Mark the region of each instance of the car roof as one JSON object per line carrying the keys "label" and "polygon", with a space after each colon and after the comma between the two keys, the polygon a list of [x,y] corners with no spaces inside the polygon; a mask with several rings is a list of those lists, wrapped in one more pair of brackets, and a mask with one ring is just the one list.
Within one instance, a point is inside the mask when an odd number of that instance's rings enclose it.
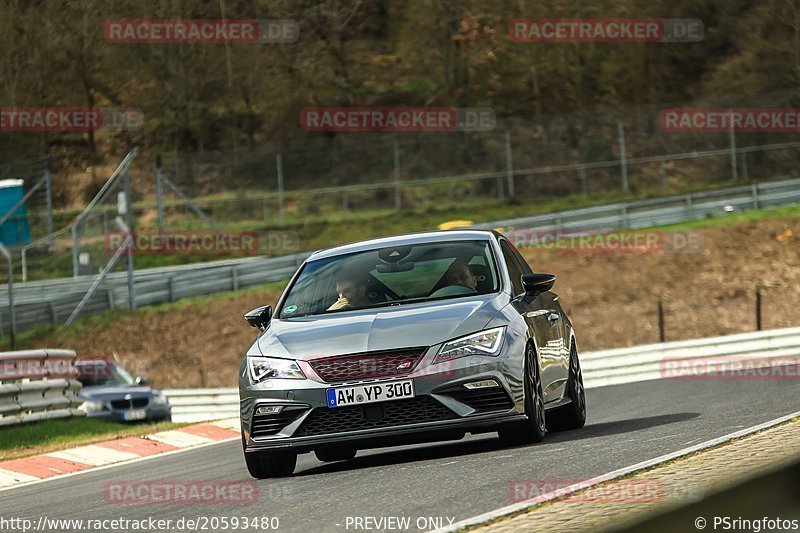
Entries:
{"label": "car roof", "polygon": [[357,252],[366,251],[391,246],[397,246],[436,242],[476,240],[489,240],[498,233],[492,230],[471,229],[467,230],[454,230],[432,231],[392,236],[367,240],[334,247],[314,252],[306,261],[310,261]]}

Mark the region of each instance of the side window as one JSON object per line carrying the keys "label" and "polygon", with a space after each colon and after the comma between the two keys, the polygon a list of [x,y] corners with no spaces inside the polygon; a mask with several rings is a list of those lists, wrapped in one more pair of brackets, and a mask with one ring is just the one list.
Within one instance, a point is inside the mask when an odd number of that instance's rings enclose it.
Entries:
{"label": "side window", "polygon": [[528,274],[533,273],[533,271],[528,263],[522,255],[514,245],[508,242],[509,247],[517,259],[520,265],[524,274]]}
{"label": "side window", "polygon": [[513,292],[515,296],[524,292],[521,279],[523,272],[513,251],[506,240],[501,240],[500,244],[504,259],[508,269],[513,288]]}

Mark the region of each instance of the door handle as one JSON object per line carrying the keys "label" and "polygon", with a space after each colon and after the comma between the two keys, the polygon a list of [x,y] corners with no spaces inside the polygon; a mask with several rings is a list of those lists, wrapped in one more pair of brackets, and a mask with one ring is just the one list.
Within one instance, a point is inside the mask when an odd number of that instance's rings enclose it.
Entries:
{"label": "door handle", "polygon": [[555,324],[560,318],[560,315],[556,313],[549,313],[547,317],[551,324]]}

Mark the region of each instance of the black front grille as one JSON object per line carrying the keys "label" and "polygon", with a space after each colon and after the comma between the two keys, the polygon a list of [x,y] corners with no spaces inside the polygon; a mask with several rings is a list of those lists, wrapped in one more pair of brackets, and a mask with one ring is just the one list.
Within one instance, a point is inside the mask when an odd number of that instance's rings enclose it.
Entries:
{"label": "black front grille", "polygon": [[506,410],[513,408],[513,403],[503,388],[499,387],[471,389],[462,388],[459,390],[449,390],[444,393],[465,404],[479,412]]}
{"label": "black front grille", "polygon": [[140,398],[136,398],[119,400],[112,400],[110,404],[112,408],[118,410],[122,410],[147,407],[149,400],[145,397]]}
{"label": "black front grille", "polygon": [[412,399],[400,400],[357,406],[349,406],[334,408],[316,408],[308,417],[294,435],[299,436],[319,435],[389,427],[418,423],[446,420],[456,418],[455,414],[439,402],[429,396],[421,396]]}

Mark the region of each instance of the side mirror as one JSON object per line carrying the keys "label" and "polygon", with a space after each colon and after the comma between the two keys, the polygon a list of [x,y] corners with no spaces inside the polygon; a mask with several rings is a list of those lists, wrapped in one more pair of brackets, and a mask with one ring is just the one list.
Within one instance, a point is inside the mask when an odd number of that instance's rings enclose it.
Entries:
{"label": "side mirror", "polygon": [[272,313],[272,309],[270,305],[266,305],[252,310],[246,313],[244,317],[249,325],[253,327],[257,327],[261,332],[265,330],[271,318]]}
{"label": "side mirror", "polygon": [[521,278],[526,295],[530,297],[534,297],[551,289],[555,282],[557,276],[550,274],[535,274],[523,274]]}
{"label": "side mirror", "polygon": [[149,383],[148,379],[144,376],[137,376],[135,380],[135,385],[138,386],[147,386]]}

